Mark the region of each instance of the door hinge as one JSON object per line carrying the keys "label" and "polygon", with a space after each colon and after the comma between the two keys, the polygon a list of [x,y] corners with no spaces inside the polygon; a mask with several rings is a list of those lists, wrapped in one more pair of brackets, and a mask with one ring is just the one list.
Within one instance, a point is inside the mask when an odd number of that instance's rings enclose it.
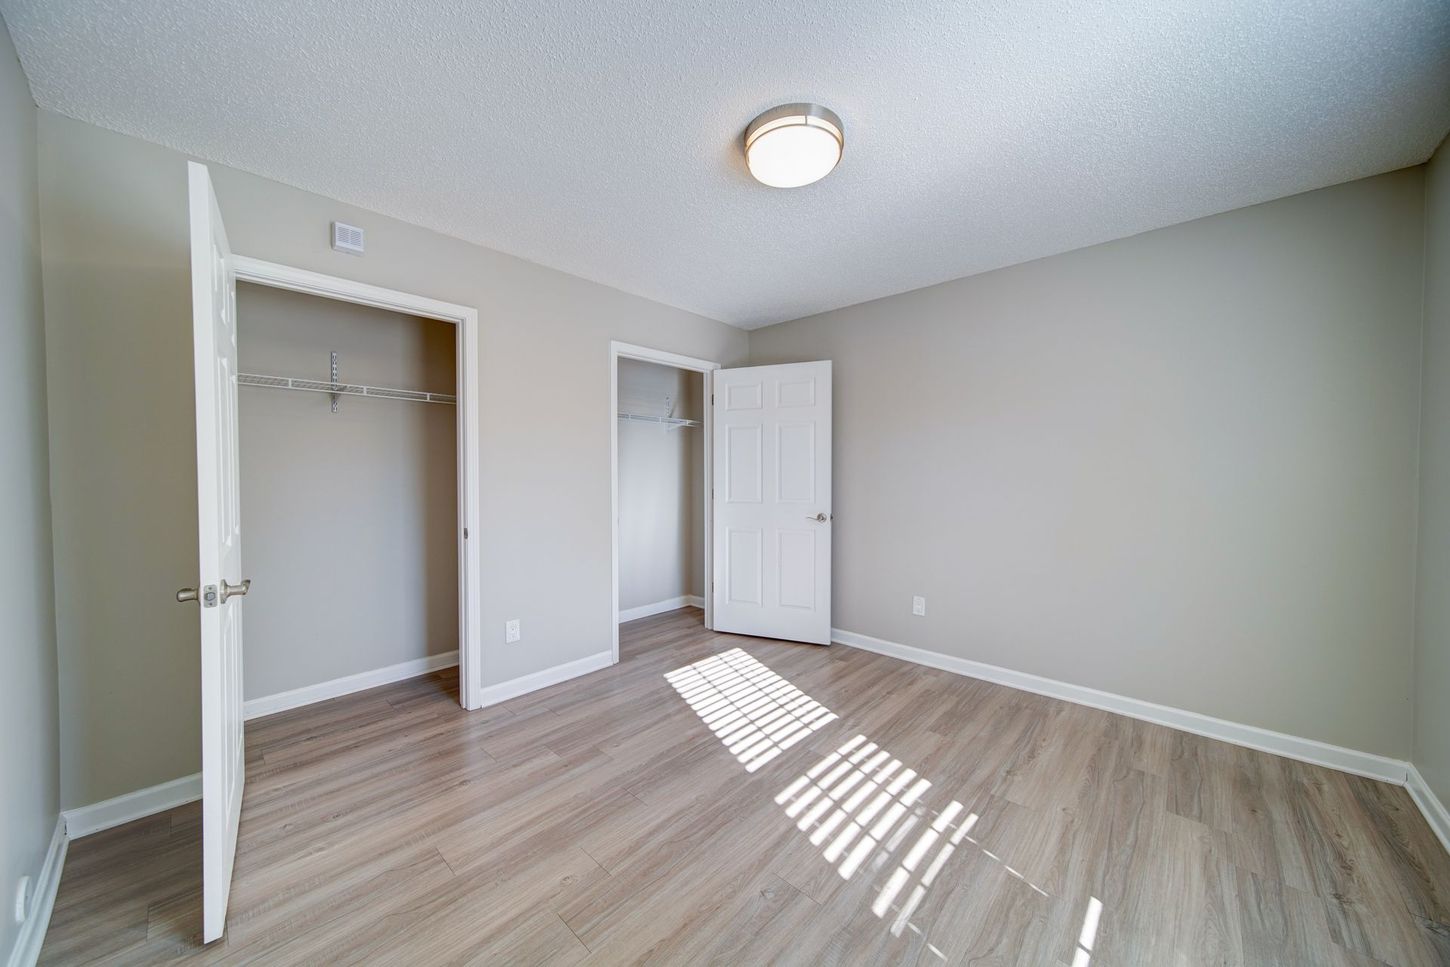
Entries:
{"label": "door hinge", "polygon": [[466,540],[469,536],[469,532],[467,527],[463,527],[463,538]]}

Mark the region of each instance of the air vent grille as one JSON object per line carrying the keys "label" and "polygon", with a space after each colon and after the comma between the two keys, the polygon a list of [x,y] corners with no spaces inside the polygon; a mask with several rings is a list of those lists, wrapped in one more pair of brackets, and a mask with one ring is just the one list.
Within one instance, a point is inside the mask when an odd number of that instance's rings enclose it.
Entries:
{"label": "air vent grille", "polygon": [[364,251],[364,230],[359,227],[339,222],[332,222],[332,248],[337,251],[349,254],[362,255]]}

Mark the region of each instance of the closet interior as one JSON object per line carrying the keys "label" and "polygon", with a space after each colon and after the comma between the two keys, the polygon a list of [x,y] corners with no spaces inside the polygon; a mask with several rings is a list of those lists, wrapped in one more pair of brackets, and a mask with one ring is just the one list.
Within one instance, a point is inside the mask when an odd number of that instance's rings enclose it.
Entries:
{"label": "closet interior", "polygon": [[706,567],[704,532],[704,434],[702,429],[704,376],[700,373],[630,358],[619,358],[617,371],[618,433],[619,621],[624,622],[687,606],[702,607]]}
{"label": "closet interior", "polygon": [[[237,294],[242,551],[253,586],[247,600],[244,692],[251,715],[301,703],[277,698],[367,674],[382,683],[456,665],[460,640],[456,326],[443,322],[271,287],[239,283]],[[456,690],[456,679],[445,676],[440,686]]]}

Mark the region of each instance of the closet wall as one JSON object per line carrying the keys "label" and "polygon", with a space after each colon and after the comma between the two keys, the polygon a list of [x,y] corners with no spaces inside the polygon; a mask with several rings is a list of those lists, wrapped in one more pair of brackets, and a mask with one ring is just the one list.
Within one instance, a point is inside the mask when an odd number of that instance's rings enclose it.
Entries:
{"label": "closet wall", "polygon": [[[670,602],[682,597],[702,595],[704,582],[702,485],[703,435],[700,428],[668,428],[664,425],[620,420],[618,432],[619,514],[619,608],[625,621],[629,611]],[[619,410],[655,416],[669,415],[700,421],[703,411],[701,374],[630,359],[618,360]],[[673,413],[665,412],[664,398],[674,401]]]}
{"label": "closet wall", "polygon": [[[327,394],[244,387],[240,391],[241,468],[244,570],[254,583],[246,603],[245,697],[253,699],[458,649],[458,617],[456,407],[447,405],[343,396],[334,414]],[[330,351],[338,351],[341,382],[455,393],[455,328],[451,324],[245,283],[238,285],[239,364],[242,372],[327,379]]]}

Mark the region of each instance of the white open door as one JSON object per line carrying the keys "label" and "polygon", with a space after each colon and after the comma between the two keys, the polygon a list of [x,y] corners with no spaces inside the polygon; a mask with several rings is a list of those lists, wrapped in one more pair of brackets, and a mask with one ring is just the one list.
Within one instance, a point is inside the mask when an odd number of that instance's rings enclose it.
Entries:
{"label": "white open door", "polygon": [[832,495],[831,458],[831,362],[820,361],[714,371],[713,442],[714,509],[712,583],[714,630],[822,644],[830,643]]}
{"label": "white open door", "polygon": [[189,162],[189,177],[200,573],[198,588],[179,591],[178,600],[196,600],[200,606],[203,809],[203,895],[204,941],[211,942],[223,934],[236,845],[244,776],[242,629],[242,599],[250,584],[241,574],[235,279],[231,255],[207,167]]}

